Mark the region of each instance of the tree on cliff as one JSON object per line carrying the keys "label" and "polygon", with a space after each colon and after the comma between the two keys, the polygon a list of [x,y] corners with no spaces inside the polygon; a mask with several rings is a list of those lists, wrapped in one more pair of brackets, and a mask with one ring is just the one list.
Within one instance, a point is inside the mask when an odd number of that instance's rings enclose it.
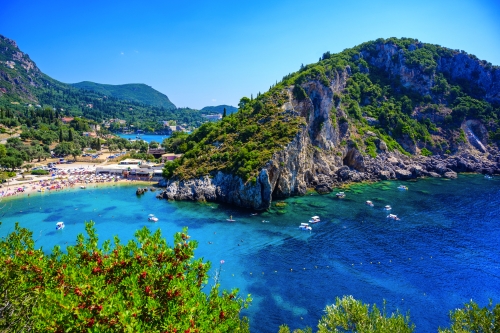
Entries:
{"label": "tree on cliff", "polygon": [[87,237],[79,234],[75,246],[68,246],[64,253],[57,245],[48,255],[35,247],[31,232],[16,224],[15,231],[0,241],[0,332],[36,331],[40,332],[249,332],[248,320],[239,318],[239,312],[249,304],[250,299],[243,300],[237,294],[237,290],[220,292],[217,280],[206,294],[202,291],[207,284],[210,264],[192,257],[198,243],[190,240],[185,230],[174,235],[174,245],[169,246],[159,230],[152,234],[146,227],[136,232],[136,238],[123,245],[116,236],[113,241],[104,241],[100,247],[93,221],[86,224]]}

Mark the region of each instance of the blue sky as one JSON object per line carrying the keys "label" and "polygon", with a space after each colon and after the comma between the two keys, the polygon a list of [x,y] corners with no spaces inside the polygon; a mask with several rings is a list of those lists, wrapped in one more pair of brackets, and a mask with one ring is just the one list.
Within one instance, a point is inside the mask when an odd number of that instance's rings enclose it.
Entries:
{"label": "blue sky", "polygon": [[241,97],[267,91],[271,85],[288,73],[298,70],[300,65],[315,62],[326,51],[336,53],[369,40],[393,37],[410,37],[451,48],[464,50],[496,65],[500,65],[500,0],[488,0],[350,1],[324,0],[310,1],[218,1],[127,1],[71,1],[21,0],[17,1],[3,1],[0,12],[0,34],[15,40],[23,52],[28,53],[43,72],[60,81],[68,83],[87,81],[110,84],[145,83],[165,94],[179,107],[201,108],[205,106],[225,104],[236,105]]}

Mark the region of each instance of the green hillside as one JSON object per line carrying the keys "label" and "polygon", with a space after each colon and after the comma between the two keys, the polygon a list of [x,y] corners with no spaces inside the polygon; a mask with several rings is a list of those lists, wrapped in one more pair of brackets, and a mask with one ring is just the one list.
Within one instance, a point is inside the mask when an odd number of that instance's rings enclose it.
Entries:
{"label": "green hillside", "polygon": [[[165,176],[169,178],[186,179],[214,173],[219,170],[241,176],[244,180],[255,179],[259,169],[264,167],[274,153],[283,150],[302,128],[307,128],[315,149],[334,156],[345,156],[347,146],[359,151],[362,155],[375,158],[380,152],[375,143],[382,141],[386,143],[388,152],[397,150],[406,155],[454,154],[465,141],[464,132],[460,127],[464,120],[475,119],[484,127],[482,138],[491,145],[498,145],[500,140],[500,106],[499,101],[500,71],[489,63],[464,52],[405,38],[401,39],[392,38],[368,42],[336,54],[324,53],[319,62],[302,67],[298,72],[287,75],[267,92],[254,99],[242,98],[239,104],[239,111],[217,123],[206,124],[189,136],[171,138],[167,145],[167,149],[184,154],[182,159],[166,166]],[[327,150],[316,140],[327,121],[334,134],[342,132],[343,140]],[[321,110],[324,105],[331,105],[331,110]],[[320,113],[327,116],[312,116]]]}
{"label": "green hillside", "polygon": [[226,111],[227,116],[228,115],[234,113],[238,111],[238,108],[228,105],[221,105],[217,106],[207,106],[201,109],[201,111],[209,113],[216,113],[223,114],[224,110],[225,107]]}
{"label": "green hillside", "polygon": [[70,84],[74,87],[84,90],[93,91],[109,97],[110,96],[122,100],[132,101],[141,104],[162,107],[166,109],[175,109],[176,107],[168,98],[168,97],[149,86],[145,84],[130,84],[116,85],[102,84],[86,81]]}
{"label": "green hillside", "polygon": [[[119,86],[103,85],[94,84],[95,87],[110,88],[105,93],[94,90],[84,90],[58,81],[41,72],[34,62],[18,48],[16,42],[0,35],[0,109],[9,110],[18,115],[24,114],[31,109],[54,109],[63,115],[82,117],[101,123],[105,119],[117,118],[126,120],[128,125],[133,125],[133,129],[141,129],[147,132],[156,132],[164,130],[162,121],[173,120],[180,124],[197,127],[207,120],[201,116],[201,111],[186,108],[178,109],[169,101],[168,97],[143,84],[136,84]],[[158,98],[165,106],[155,106],[142,101],[122,99],[109,93],[114,86],[115,91],[129,92],[138,97],[148,95],[151,99]]]}

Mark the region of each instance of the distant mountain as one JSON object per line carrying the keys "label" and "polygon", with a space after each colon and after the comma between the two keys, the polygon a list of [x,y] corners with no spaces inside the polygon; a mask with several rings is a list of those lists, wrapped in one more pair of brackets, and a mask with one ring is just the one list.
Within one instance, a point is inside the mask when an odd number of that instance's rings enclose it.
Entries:
{"label": "distant mountain", "polygon": [[153,106],[162,107],[166,109],[175,109],[176,107],[169,99],[168,97],[149,86],[145,84],[128,84],[118,85],[102,84],[86,81],[72,84],[70,85],[79,89],[97,92],[106,96],[110,97],[110,96],[121,100],[125,100]]}
{"label": "distant mountain", "polygon": [[177,108],[169,101],[168,97],[143,84],[130,84],[118,86],[97,84],[90,82],[84,82],[74,85],[63,83],[54,79],[43,73],[29,57],[19,49],[15,41],[0,35],[0,109],[9,110],[15,113],[25,113],[32,108],[51,108],[63,115],[84,117],[99,122],[112,118],[119,118],[127,121],[127,125],[133,125],[133,129],[141,129],[147,132],[159,132],[163,130],[163,121],[172,120],[184,125],[197,127],[207,120],[201,116],[202,111],[185,108]]}
{"label": "distant mountain", "polygon": [[203,112],[216,113],[224,114],[223,113],[224,108],[226,108],[226,114],[228,115],[237,112],[238,110],[236,107],[228,105],[221,105],[217,106],[207,106],[200,110]]}

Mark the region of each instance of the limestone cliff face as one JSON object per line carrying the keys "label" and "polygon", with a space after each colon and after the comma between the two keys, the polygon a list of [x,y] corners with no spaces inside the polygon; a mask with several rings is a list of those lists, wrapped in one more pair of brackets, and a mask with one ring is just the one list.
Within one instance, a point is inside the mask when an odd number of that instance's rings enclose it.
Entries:
{"label": "limestone cliff face", "polygon": [[15,41],[12,40],[0,35],[0,65],[0,96],[3,94],[10,94],[20,96],[34,102],[38,102],[32,90],[33,87],[40,87],[42,84],[43,75],[34,62],[30,59],[28,55],[20,51]]}
{"label": "limestone cliff face", "polygon": [[[375,53],[366,50],[361,52],[359,56],[366,60],[369,64],[385,70],[390,73],[395,77],[399,77],[404,86],[411,88],[423,95],[427,95],[431,93],[431,88],[433,87],[436,73],[441,73],[453,80],[465,80],[470,85],[480,92],[480,97],[485,99],[490,102],[500,102],[500,70],[491,67],[491,65],[472,56],[462,51],[450,51],[450,55],[440,57],[436,60],[437,64],[436,71],[430,71],[418,66],[408,66],[404,51],[394,44],[379,44]],[[409,46],[409,50],[414,50],[424,47],[423,43],[416,43]]]}
{"label": "limestone cliff face", "polygon": [[[373,181],[391,179],[408,179],[425,176],[455,178],[457,172],[500,173],[500,154],[497,147],[487,145],[488,132],[480,121],[470,119],[462,123],[461,129],[465,135],[464,141],[454,148],[456,155],[437,155],[429,157],[418,155],[419,149],[416,143],[404,137],[398,141],[404,148],[416,156],[410,157],[396,151],[389,151],[386,143],[373,132],[365,131],[360,134],[344,112],[339,99],[351,74],[351,69],[348,65],[344,70],[329,78],[329,85],[325,86],[323,81],[313,79],[300,84],[307,96],[299,101],[293,97],[293,86],[285,88],[288,99],[281,105],[282,113],[302,117],[305,121],[291,142],[273,155],[271,159],[262,167],[255,182],[244,182],[239,177],[218,172],[214,177],[206,177],[184,181],[170,181],[164,184],[167,188],[162,196],[169,199],[218,201],[259,210],[269,208],[272,201],[306,193],[311,188],[321,193],[331,192],[334,187],[346,182]],[[374,51],[364,51],[359,54],[368,64],[382,69],[392,76],[398,76],[403,85],[423,95],[431,94],[436,73],[443,73],[455,80],[466,80],[483,94],[482,98],[491,102],[500,101],[500,71],[488,69],[485,64],[457,51],[446,57],[441,57],[437,62],[437,69],[433,72],[420,67],[408,67],[404,51],[392,44],[382,44]],[[427,118],[440,122],[453,111],[444,104],[441,109],[431,113],[416,106],[413,113],[415,119]],[[378,152],[375,158],[369,156],[359,144],[369,139],[375,143]],[[435,139],[450,141],[457,132],[445,130],[433,134]],[[415,49],[421,47],[418,43],[409,47]],[[361,72],[367,73],[369,68],[360,68]]]}
{"label": "limestone cliff face", "polygon": [[268,208],[271,203],[272,193],[272,189],[270,185],[269,176],[266,169],[262,169],[260,172],[256,182],[243,182],[242,179],[236,176],[219,172],[213,177],[206,176],[201,178],[182,181],[160,182],[160,185],[167,187],[165,191],[158,196],[172,200],[214,201],[232,204],[241,207],[259,210]]}

